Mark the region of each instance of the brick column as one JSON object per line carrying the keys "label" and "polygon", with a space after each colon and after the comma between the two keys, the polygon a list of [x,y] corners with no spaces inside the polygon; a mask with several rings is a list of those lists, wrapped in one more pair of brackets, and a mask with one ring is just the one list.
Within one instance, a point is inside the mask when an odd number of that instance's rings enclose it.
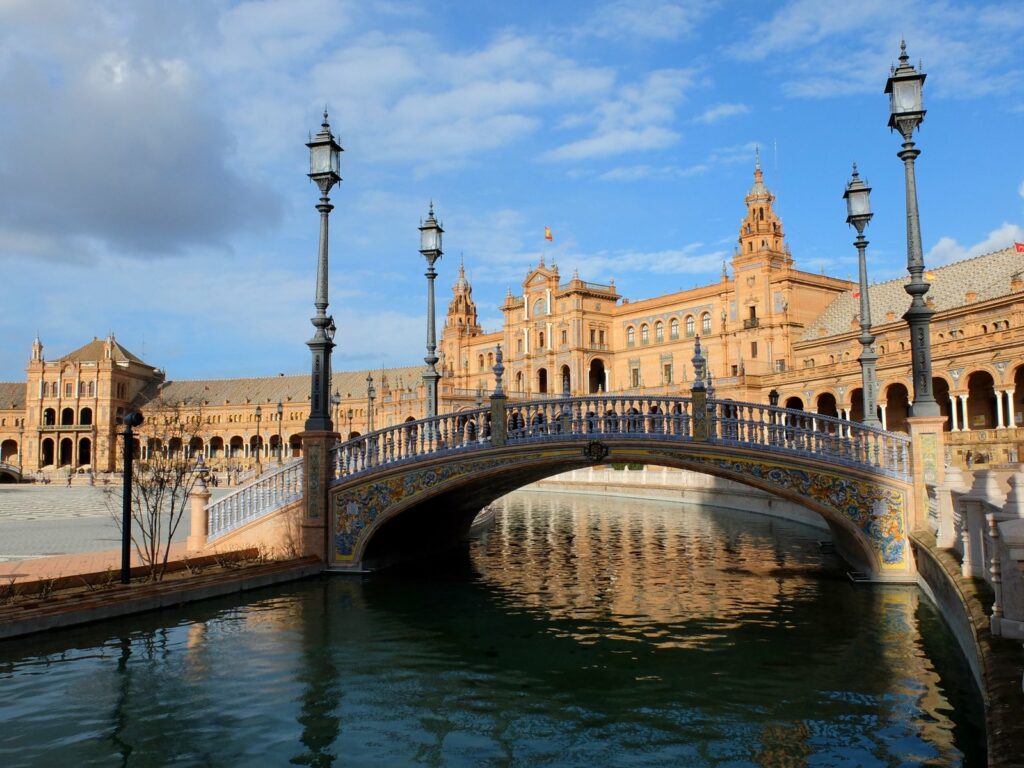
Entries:
{"label": "brick column", "polygon": [[296,544],[300,554],[304,556],[314,555],[329,564],[329,539],[332,522],[329,504],[329,487],[332,474],[329,454],[339,437],[339,433],[322,431],[307,431],[300,434],[304,465],[304,503],[303,516],[300,528],[300,540]]}
{"label": "brick column", "polygon": [[925,529],[927,523],[927,485],[938,485],[944,482],[944,448],[945,442],[943,428],[947,418],[941,416],[910,416],[907,420],[911,441],[911,469],[914,488],[913,506],[908,517],[908,524],[910,531]]}

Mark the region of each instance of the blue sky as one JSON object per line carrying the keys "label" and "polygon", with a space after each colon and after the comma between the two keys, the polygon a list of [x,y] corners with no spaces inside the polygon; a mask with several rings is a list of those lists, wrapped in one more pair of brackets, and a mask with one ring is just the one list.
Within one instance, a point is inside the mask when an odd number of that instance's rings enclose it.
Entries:
{"label": "blue sky", "polygon": [[[853,278],[857,267],[842,196],[854,160],[873,187],[868,268],[874,281],[905,275],[904,187],[898,137],[888,131],[884,83],[904,35],[913,61],[924,60],[927,116],[919,134],[918,182],[926,263],[932,267],[1024,240],[1024,66],[1019,53],[1024,21],[1019,3],[918,2],[768,3],[648,0],[507,3],[304,0],[229,2],[6,0],[0,3],[0,297],[0,380],[20,380],[37,332],[51,359],[111,330],[128,347],[176,379],[301,373],[308,369],[318,225],[305,143],[326,104],[344,149],[341,184],[332,191],[330,309],[339,324],[336,370],[419,363],[425,351],[425,282],[416,229],[431,199],[447,231],[438,284],[440,318],[463,257],[485,329],[500,327],[499,304],[544,252],[567,275],[615,284],[630,301],[717,280],[734,247],[757,146],[798,267]],[[554,244],[543,243],[544,225],[553,229]]]}

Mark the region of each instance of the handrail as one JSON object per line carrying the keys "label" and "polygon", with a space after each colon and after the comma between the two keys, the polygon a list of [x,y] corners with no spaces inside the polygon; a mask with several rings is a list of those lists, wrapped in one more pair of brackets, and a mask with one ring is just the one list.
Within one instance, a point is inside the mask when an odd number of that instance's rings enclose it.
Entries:
{"label": "handrail", "polygon": [[[709,444],[769,449],[783,454],[826,458],[843,465],[905,479],[910,478],[909,437],[838,418],[757,403],[727,400],[707,400]],[[507,444],[552,440],[639,437],[676,442],[692,442],[692,398],[625,394],[564,397],[506,403]],[[334,480],[366,474],[377,469],[490,445],[490,407],[451,413],[392,426],[339,444],[330,454]]]}
{"label": "handrail", "polygon": [[212,540],[253,520],[301,498],[303,493],[303,459],[296,459],[263,475],[254,482],[242,486],[207,506],[207,540]]}

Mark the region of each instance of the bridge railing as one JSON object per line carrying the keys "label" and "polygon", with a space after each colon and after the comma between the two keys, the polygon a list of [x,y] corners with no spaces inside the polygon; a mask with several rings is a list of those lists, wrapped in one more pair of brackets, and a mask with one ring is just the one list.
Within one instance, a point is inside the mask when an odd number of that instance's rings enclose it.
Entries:
{"label": "bridge railing", "polygon": [[440,455],[482,446],[490,443],[490,407],[445,414],[417,421],[409,421],[373,432],[342,443],[331,451],[331,460],[335,479],[367,471],[377,467],[391,465],[430,455]]}
{"label": "bridge railing", "polygon": [[812,456],[821,456],[846,465],[871,469],[905,479],[910,476],[910,439],[908,435],[890,432],[855,422],[804,411],[768,406],[763,404],[726,400],[709,401],[709,424],[712,440],[721,443],[748,446],[762,446],[788,453]]}
{"label": "bridge railing", "polygon": [[[726,400],[707,401],[709,443],[768,449],[774,452],[816,457],[905,479],[910,476],[909,437],[837,418],[761,404]],[[692,442],[692,400],[688,398],[624,394],[549,398],[542,401],[507,402],[505,409],[508,444],[572,438],[591,439],[629,436]],[[480,408],[399,424],[342,443],[330,453],[335,480],[424,457],[454,453],[490,445],[490,408]]]}
{"label": "bridge railing", "polygon": [[238,489],[207,506],[207,539],[211,540],[301,498],[303,494],[303,459],[297,459],[267,473],[254,482]]}

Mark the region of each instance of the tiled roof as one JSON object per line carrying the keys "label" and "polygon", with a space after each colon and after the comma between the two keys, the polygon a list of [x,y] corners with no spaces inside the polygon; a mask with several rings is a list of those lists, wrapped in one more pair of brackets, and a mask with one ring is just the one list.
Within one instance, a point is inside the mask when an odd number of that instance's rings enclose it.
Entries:
{"label": "tiled roof", "polygon": [[[977,295],[976,301],[984,301],[1012,293],[1010,280],[1015,276],[1021,276],[1024,271],[1024,257],[1012,247],[944,266],[926,270],[926,275],[932,275],[931,288],[924,298],[933,300],[932,306],[937,312],[962,307],[967,293],[973,290]],[[855,289],[838,296],[815,321],[807,327],[802,337],[804,341],[851,332],[852,322],[859,314],[860,300],[854,297]],[[910,306],[910,298],[903,286],[910,280],[908,275],[893,280],[869,286],[869,295],[872,323],[876,325],[882,324],[890,311],[900,318]]]}
{"label": "tiled roof", "polygon": [[[156,396],[169,402],[200,403],[205,401],[212,406],[220,406],[226,403],[236,404],[249,402],[253,404],[270,404],[308,401],[310,390],[310,378],[308,374],[299,375],[229,379],[170,381],[161,386]],[[406,367],[332,373],[331,393],[337,391],[344,400],[350,393],[353,399],[366,399],[367,373],[373,373],[375,389],[380,393],[384,389],[383,380],[391,390],[402,387],[414,387],[420,382],[423,366]]]}
{"label": "tiled roof", "polygon": [[[60,358],[64,360],[87,361],[91,362],[103,360],[106,341],[94,337],[92,341]],[[152,367],[122,346],[115,338],[111,337],[112,345],[112,359],[118,362],[131,362]]]}
{"label": "tiled roof", "polygon": [[24,409],[26,402],[26,386],[25,382],[0,382],[0,410],[5,409]]}

